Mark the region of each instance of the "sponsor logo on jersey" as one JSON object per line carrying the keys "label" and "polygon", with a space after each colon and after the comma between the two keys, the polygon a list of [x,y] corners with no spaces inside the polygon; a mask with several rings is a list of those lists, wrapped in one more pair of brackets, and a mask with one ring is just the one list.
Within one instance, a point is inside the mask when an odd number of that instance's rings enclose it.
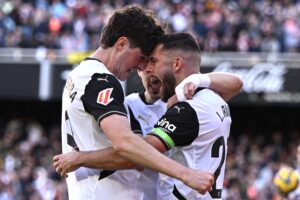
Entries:
{"label": "sponsor logo on jersey", "polygon": [[110,82],[108,80],[108,76],[104,77],[106,78],[98,78],[97,81],[103,81]]}
{"label": "sponsor logo on jersey", "polygon": [[164,118],[160,120],[157,122],[157,126],[158,124],[160,127],[172,132],[173,132],[175,131],[177,127],[173,124],[166,120],[166,118]]}
{"label": "sponsor logo on jersey", "polygon": [[113,88],[108,88],[104,90],[103,90],[98,93],[97,102],[98,103],[106,106],[107,105],[112,101],[115,99],[113,98],[111,98],[111,93],[112,95]]}
{"label": "sponsor logo on jersey", "polygon": [[137,119],[138,117],[138,119],[144,121],[149,127],[149,122],[148,122],[151,117],[152,116],[147,116],[147,118],[142,116],[143,115],[138,115]]}
{"label": "sponsor logo on jersey", "polygon": [[174,106],[174,108],[176,108],[179,115],[180,110],[184,109],[185,107]]}

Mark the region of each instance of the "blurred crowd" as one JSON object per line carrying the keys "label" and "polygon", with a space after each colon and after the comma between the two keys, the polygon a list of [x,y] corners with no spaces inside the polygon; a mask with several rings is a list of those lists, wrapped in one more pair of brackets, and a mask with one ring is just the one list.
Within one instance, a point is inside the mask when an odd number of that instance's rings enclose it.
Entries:
{"label": "blurred crowd", "polygon": [[[0,200],[67,200],[67,192],[65,180],[58,175],[52,165],[52,156],[61,152],[60,131],[59,125],[51,125],[47,129],[36,121],[21,118],[19,119],[11,119],[5,126],[1,128],[0,139]],[[229,142],[229,146],[225,179],[223,194],[224,200],[272,200],[277,192],[272,182],[273,176],[282,164],[287,164],[296,167],[296,148],[300,141],[300,134],[299,130],[292,130],[283,132],[277,131],[269,133],[259,132],[253,133],[245,130],[237,135],[231,135]]]}
{"label": "blurred crowd", "polygon": [[137,3],[145,7],[153,10],[161,20],[168,24],[169,30],[175,32],[187,31],[193,33],[197,38],[203,50],[207,52],[224,51],[255,52],[296,52],[300,50],[300,26],[298,18],[300,17],[300,0],[0,0],[0,47],[14,47],[33,48],[42,47],[58,49],[62,49],[68,51],[80,51],[93,50],[97,48],[101,31],[109,16],[114,10],[128,4]]}
{"label": "blurred crowd", "polygon": [[0,133],[0,200],[62,200],[67,199],[67,190],[65,182],[55,171],[55,170],[52,166],[52,156],[61,152],[60,127],[54,125],[47,130],[42,125],[35,121],[19,118],[21,119],[11,119]]}

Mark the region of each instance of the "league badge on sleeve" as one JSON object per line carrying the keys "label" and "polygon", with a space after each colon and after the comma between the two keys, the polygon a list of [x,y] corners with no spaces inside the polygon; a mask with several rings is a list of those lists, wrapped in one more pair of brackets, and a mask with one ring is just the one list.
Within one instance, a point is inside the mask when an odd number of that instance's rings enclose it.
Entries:
{"label": "league badge on sleeve", "polygon": [[113,91],[113,88],[109,88],[105,89],[101,91],[98,93],[97,102],[99,104],[101,104],[105,106],[109,104],[110,102],[114,100],[114,98],[111,98],[111,95]]}

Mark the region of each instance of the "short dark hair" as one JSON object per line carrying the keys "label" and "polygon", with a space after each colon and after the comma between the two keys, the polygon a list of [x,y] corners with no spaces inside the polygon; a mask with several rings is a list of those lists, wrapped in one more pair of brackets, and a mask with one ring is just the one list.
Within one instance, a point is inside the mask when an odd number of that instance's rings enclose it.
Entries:
{"label": "short dark hair", "polygon": [[165,26],[156,19],[153,11],[144,9],[139,5],[129,5],[127,6],[115,11],[113,15],[110,18],[108,24],[104,28],[101,35],[100,44],[102,48],[112,47],[118,39],[118,38],[123,36],[128,38],[130,42],[130,47],[137,47],[141,48],[142,53],[149,55],[151,54],[157,43],[160,38],[164,33]]}
{"label": "short dark hair", "polygon": [[183,33],[173,33],[167,34],[160,38],[159,44],[163,44],[162,50],[181,50],[189,52],[196,52],[200,54],[201,52],[199,45],[193,36],[189,33],[181,32]]}

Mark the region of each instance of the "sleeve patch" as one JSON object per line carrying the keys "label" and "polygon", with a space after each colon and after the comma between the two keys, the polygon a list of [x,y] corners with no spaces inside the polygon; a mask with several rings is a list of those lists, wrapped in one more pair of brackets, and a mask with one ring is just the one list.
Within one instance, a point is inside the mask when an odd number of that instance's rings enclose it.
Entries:
{"label": "sleeve patch", "polygon": [[121,85],[117,79],[113,75],[107,74],[102,74],[96,73],[91,76],[91,78],[85,87],[83,95],[80,98],[83,104],[85,111],[92,115],[96,120],[101,120],[106,117],[112,114],[118,114],[122,115],[127,116],[126,109],[124,105],[124,93]]}
{"label": "sleeve patch", "polygon": [[113,91],[113,88],[108,88],[106,89],[105,89],[101,91],[98,93],[97,102],[99,104],[101,104],[105,106],[107,105],[115,99],[110,97],[112,96],[111,95]]}

